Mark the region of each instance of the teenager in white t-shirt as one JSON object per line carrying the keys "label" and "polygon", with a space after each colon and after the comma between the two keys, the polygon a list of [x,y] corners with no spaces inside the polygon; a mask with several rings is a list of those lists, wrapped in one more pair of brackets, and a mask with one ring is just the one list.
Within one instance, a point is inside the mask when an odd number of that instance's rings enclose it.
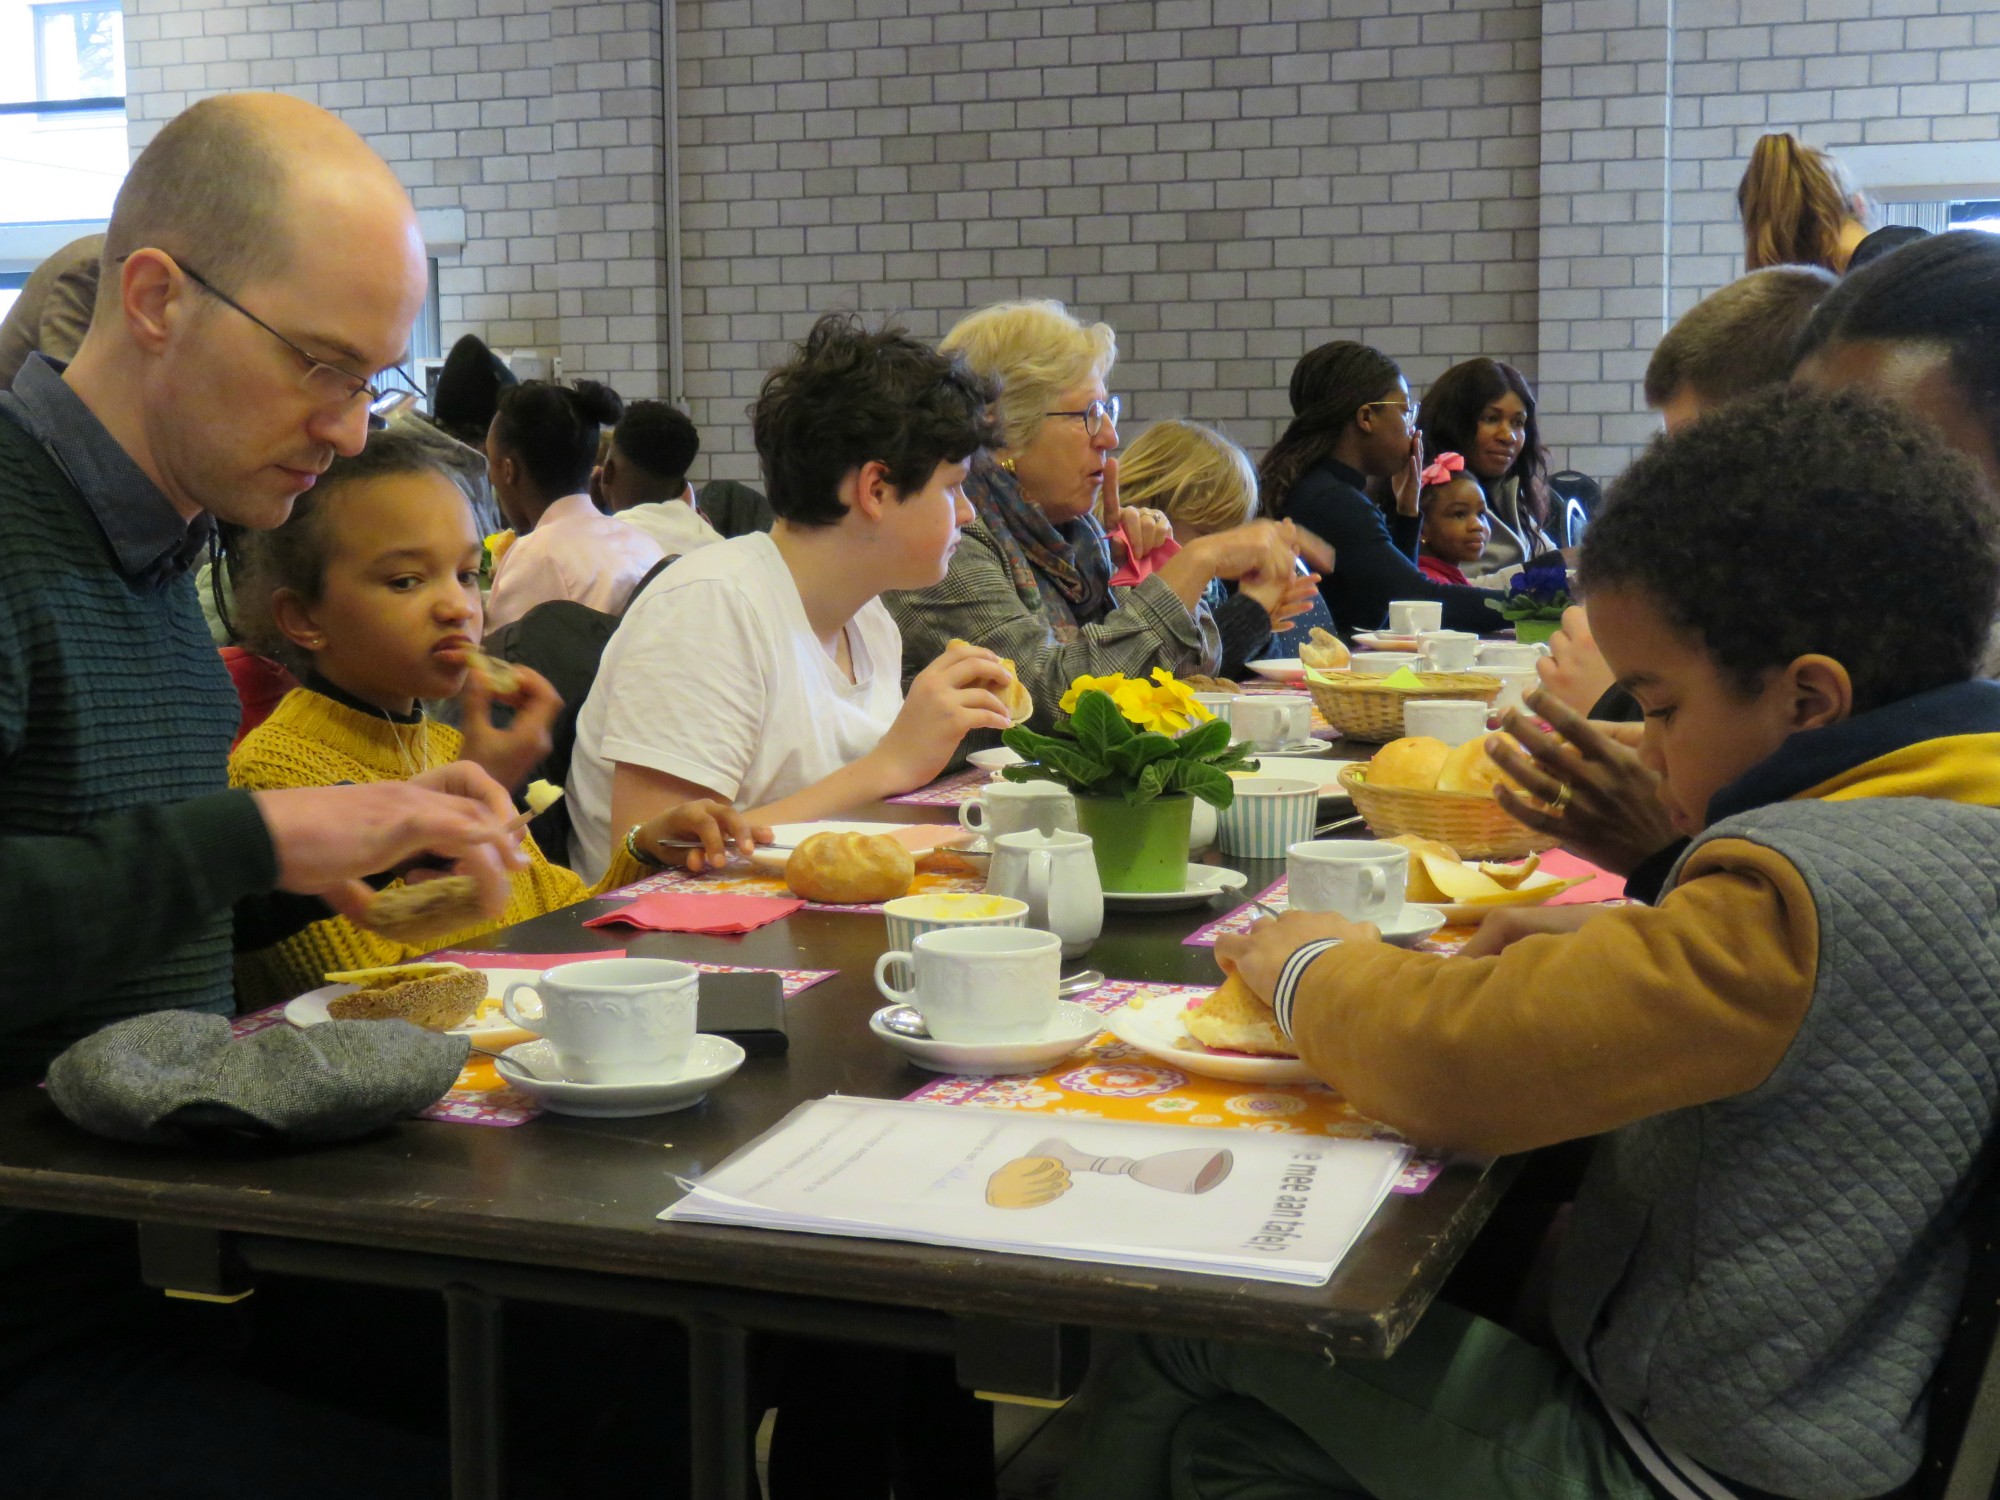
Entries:
{"label": "teenager in white t-shirt", "polygon": [[600,510],[649,535],[666,556],[677,557],[723,539],[698,511],[693,490],[686,477],[700,448],[698,432],[688,415],[662,400],[639,400],[628,403],[611,436],[609,451],[591,478],[590,494]]}
{"label": "teenager in white t-shirt", "polygon": [[776,519],[775,530],[715,544],[677,562],[650,585],[613,636],[580,716],[568,787],[574,862],[590,878],[607,866],[614,843],[664,810],[696,797],[732,802],[759,825],[818,818],[922,785],[941,771],[966,733],[1009,723],[996,692],[1007,680],[993,653],[963,644],[950,648],[913,680],[907,701],[900,692],[901,634],[877,595],[886,590],[926,587],[942,578],[970,509],[961,492],[971,454],[992,439],[989,384],[896,328],[870,333],[849,315],[823,317],[793,359],[767,379],[753,412],[753,431]]}

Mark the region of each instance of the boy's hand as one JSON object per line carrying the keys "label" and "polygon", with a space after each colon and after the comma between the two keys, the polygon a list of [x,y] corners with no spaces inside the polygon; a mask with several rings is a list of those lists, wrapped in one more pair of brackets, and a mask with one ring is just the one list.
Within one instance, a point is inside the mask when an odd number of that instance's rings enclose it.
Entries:
{"label": "boy's hand", "polygon": [[[643,824],[634,837],[634,844],[671,862],[684,855],[683,865],[691,874],[721,867],[729,862],[731,845],[746,859],[758,843],[769,844],[773,837],[771,828],[754,826],[729,803],[704,798],[683,802]],[[693,850],[663,849],[659,843],[662,839],[697,842],[702,847]]]}
{"label": "boy's hand", "polygon": [[1550,654],[1540,659],[1535,667],[1541,687],[1581,714],[1586,714],[1614,684],[1613,674],[1595,644],[1584,606],[1573,606],[1564,612],[1559,630],[1549,641]]}
{"label": "boy's hand", "polygon": [[1273,632],[1284,631],[1296,617],[1308,610],[1318,593],[1319,575],[1294,573],[1288,577],[1271,580],[1246,578],[1239,585],[1241,591],[1262,605],[1271,619]]}
{"label": "boy's hand", "polygon": [[1460,953],[1461,957],[1483,957],[1497,954],[1521,939],[1545,933],[1566,933],[1576,931],[1589,919],[1606,909],[1596,905],[1573,905],[1560,907],[1505,907],[1494,910],[1483,918],[1478,928]]}
{"label": "boy's hand", "polygon": [[1357,923],[1333,913],[1288,912],[1280,917],[1257,922],[1246,935],[1224,934],[1216,940],[1215,957],[1225,973],[1238,974],[1260,998],[1270,1002],[1284,964],[1296,950],[1309,943],[1325,939],[1360,942],[1379,940],[1379,929],[1372,924]]}
{"label": "boy's hand", "polygon": [[[517,789],[546,758],[552,745],[552,728],[565,703],[546,678],[526,667],[515,664],[512,669],[518,681],[515,691],[503,696],[493,696],[483,673],[476,669],[469,672],[462,695],[462,732],[465,739],[460,759],[477,764],[509,791]],[[490,709],[496,701],[514,709],[513,721],[504,731],[494,725]]]}
{"label": "boy's hand", "polygon": [[1007,674],[993,651],[961,642],[947,648],[913,680],[901,711],[870,756],[880,767],[893,795],[925,784],[943,770],[965,735],[976,729],[1006,730],[1012,721],[998,693],[1007,687]]}
{"label": "boy's hand", "polygon": [[1552,736],[1519,710],[1508,710],[1501,726],[1518,740],[1525,754],[1496,737],[1487,741],[1488,751],[1500,768],[1527,790],[1526,797],[1504,783],[1495,788],[1502,809],[1529,828],[1555,837],[1567,849],[1611,872],[1624,875],[1679,838],[1659,791],[1659,778],[1632,750],[1543,689],[1528,693],[1526,704],[1556,731]]}

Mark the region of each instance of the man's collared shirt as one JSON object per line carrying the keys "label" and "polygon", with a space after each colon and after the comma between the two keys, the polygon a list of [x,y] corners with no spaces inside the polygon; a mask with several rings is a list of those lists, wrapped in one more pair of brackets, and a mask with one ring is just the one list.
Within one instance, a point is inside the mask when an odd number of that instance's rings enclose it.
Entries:
{"label": "man's collared shirt", "polygon": [[157,590],[189,570],[202,555],[214,526],[206,512],[188,522],[62,378],[63,366],[39,354],[30,357],[15,379],[11,392],[0,399],[37,439],[73,481],[112,548],[121,574],[139,586]]}

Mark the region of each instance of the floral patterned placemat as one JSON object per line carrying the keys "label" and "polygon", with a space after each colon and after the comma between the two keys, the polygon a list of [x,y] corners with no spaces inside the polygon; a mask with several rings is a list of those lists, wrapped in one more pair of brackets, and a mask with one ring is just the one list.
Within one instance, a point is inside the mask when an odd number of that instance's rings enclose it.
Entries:
{"label": "floral patterned placemat", "polygon": [[[496,1069],[491,1056],[475,1051],[468,1059],[452,1089],[416,1116],[422,1119],[496,1127],[521,1125],[543,1113],[530,1097],[511,1088]],[[711,973],[770,972],[780,974],[787,999],[834,975],[838,970],[773,969],[696,962],[690,966]],[[231,1032],[239,1038],[285,1023],[283,1003],[234,1019]],[[505,961],[511,954],[456,954],[461,961],[481,957]],[[511,967],[503,961],[486,965],[470,964],[474,967]]]}
{"label": "floral patterned placemat", "polygon": [[[679,869],[665,870],[598,899],[624,902],[653,891],[676,890],[788,897],[793,894],[781,877],[731,866],[718,873],[691,874]],[[907,894],[977,894],[985,891],[985,877],[966,866],[963,872],[919,869]],[[849,904],[806,903],[811,910],[880,913],[883,903]]]}
{"label": "floral patterned placemat", "polygon": [[926,786],[885,800],[891,804],[957,807],[977,799],[979,790],[990,783],[990,773],[977,767],[971,767],[942,777]]}
{"label": "floral patterned placemat", "polygon": [[[1357,1113],[1337,1092],[1320,1083],[1270,1085],[1226,1082],[1173,1067],[1103,1031],[1086,1048],[1043,1073],[997,1077],[945,1076],[925,1084],[906,1098],[932,1103],[1042,1112],[1050,1115],[1237,1128],[1370,1139],[1401,1139],[1388,1128]],[[1077,998],[1078,1002],[1107,1015],[1136,998],[1192,1000],[1208,993],[1208,987],[1113,980]],[[1441,1172],[1445,1158],[1435,1154],[1412,1155],[1393,1191],[1406,1194],[1422,1192]]]}

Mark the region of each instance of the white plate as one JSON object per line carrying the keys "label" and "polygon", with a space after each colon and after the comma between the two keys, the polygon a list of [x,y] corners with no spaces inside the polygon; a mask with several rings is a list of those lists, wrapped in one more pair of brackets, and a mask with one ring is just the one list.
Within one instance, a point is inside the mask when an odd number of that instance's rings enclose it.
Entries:
{"label": "white plate", "polygon": [[1355,644],[1365,650],[1400,652],[1415,652],[1420,644],[1415,636],[1383,631],[1379,632],[1356,632],[1353,638]]}
{"label": "white plate", "polygon": [[[1236,746],[1252,757],[1262,760],[1271,757],[1298,759],[1318,759],[1332,754],[1334,750],[1333,742],[1317,739],[1310,739],[1283,745],[1276,750],[1264,752],[1253,749],[1248,742],[1236,741]],[[1323,778],[1324,771],[1316,771],[1305,779],[1318,780]]]}
{"label": "white plate", "polygon": [[1125,1042],[1174,1067],[1231,1082],[1273,1084],[1311,1082],[1315,1077],[1301,1060],[1210,1051],[1187,1035],[1181,1017],[1187,1002],[1179,997],[1141,997],[1103,1018],[1106,1029]]}
{"label": "white plate", "polygon": [[1257,773],[1241,773],[1300,779],[1319,784],[1322,805],[1332,802],[1351,804],[1351,797],[1338,782],[1338,772],[1344,761],[1331,766],[1318,759],[1275,755],[1255,754],[1260,768]]}
{"label": "white plate", "polygon": [[[1429,937],[1446,925],[1446,918],[1437,906],[1406,903],[1394,917],[1375,923],[1383,941],[1399,946],[1412,947]],[[1287,909],[1285,903],[1281,902],[1275,904],[1280,911]]]}
{"label": "white plate", "polygon": [[911,825],[878,822],[828,820],[824,821],[780,824],[772,827],[773,838],[769,847],[788,851],[814,834],[828,832],[894,836],[902,829]]}
{"label": "white plate", "polygon": [[1247,876],[1238,871],[1210,865],[1190,864],[1187,869],[1187,884],[1182,890],[1163,892],[1104,892],[1104,903],[1108,908],[1136,910],[1175,910],[1205,903],[1217,895],[1239,891],[1247,885]]}
{"label": "white plate", "polygon": [[1025,758],[1010,748],[1003,745],[968,753],[967,763],[982,770],[997,771],[1006,767],[1026,763]]}
{"label": "white plate", "polygon": [[1073,1054],[1104,1029],[1104,1018],[1080,1003],[1060,1002],[1057,1016],[1042,1037],[1028,1042],[988,1044],[943,1042],[935,1039],[916,1039],[883,1026],[881,1017],[893,1007],[885,1007],[870,1017],[870,1031],[906,1054],[915,1065],[938,1073],[983,1076],[1037,1073]]}
{"label": "white plate", "polygon": [[[532,983],[540,978],[541,970],[514,968],[481,969],[488,977],[488,996],[470,1021],[450,1030],[450,1034],[468,1036],[476,1048],[490,1052],[534,1039],[536,1034],[513,1025],[500,1009],[500,996],[509,985],[518,982]],[[328,1003],[335,998],[353,992],[358,986],[337,982],[317,988],[286,1003],[283,1014],[290,1024],[305,1028],[329,1020]],[[587,953],[578,953],[579,960],[592,956]]]}
{"label": "white plate", "polygon": [[746,1058],[742,1047],[727,1038],[699,1033],[682,1073],[674,1078],[627,1084],[591,1084],[554,1078],[558,1066],[553,1046],[541,1038],[509,1048],[495,1060],[495,1066],[510,1086],[533,1098],[550,1112],[593,1118],[627,1118],[682,1110],[700,1102],[707,1092],[734,1074]]}
{"label": "white plate", "polygon": [[1269,680],[1284,682],[1300,682],[1305,679],[1306,671],[1304,664],[1299,658],[1281,658],[1255,661],[1246,664],[1248,669]]}

